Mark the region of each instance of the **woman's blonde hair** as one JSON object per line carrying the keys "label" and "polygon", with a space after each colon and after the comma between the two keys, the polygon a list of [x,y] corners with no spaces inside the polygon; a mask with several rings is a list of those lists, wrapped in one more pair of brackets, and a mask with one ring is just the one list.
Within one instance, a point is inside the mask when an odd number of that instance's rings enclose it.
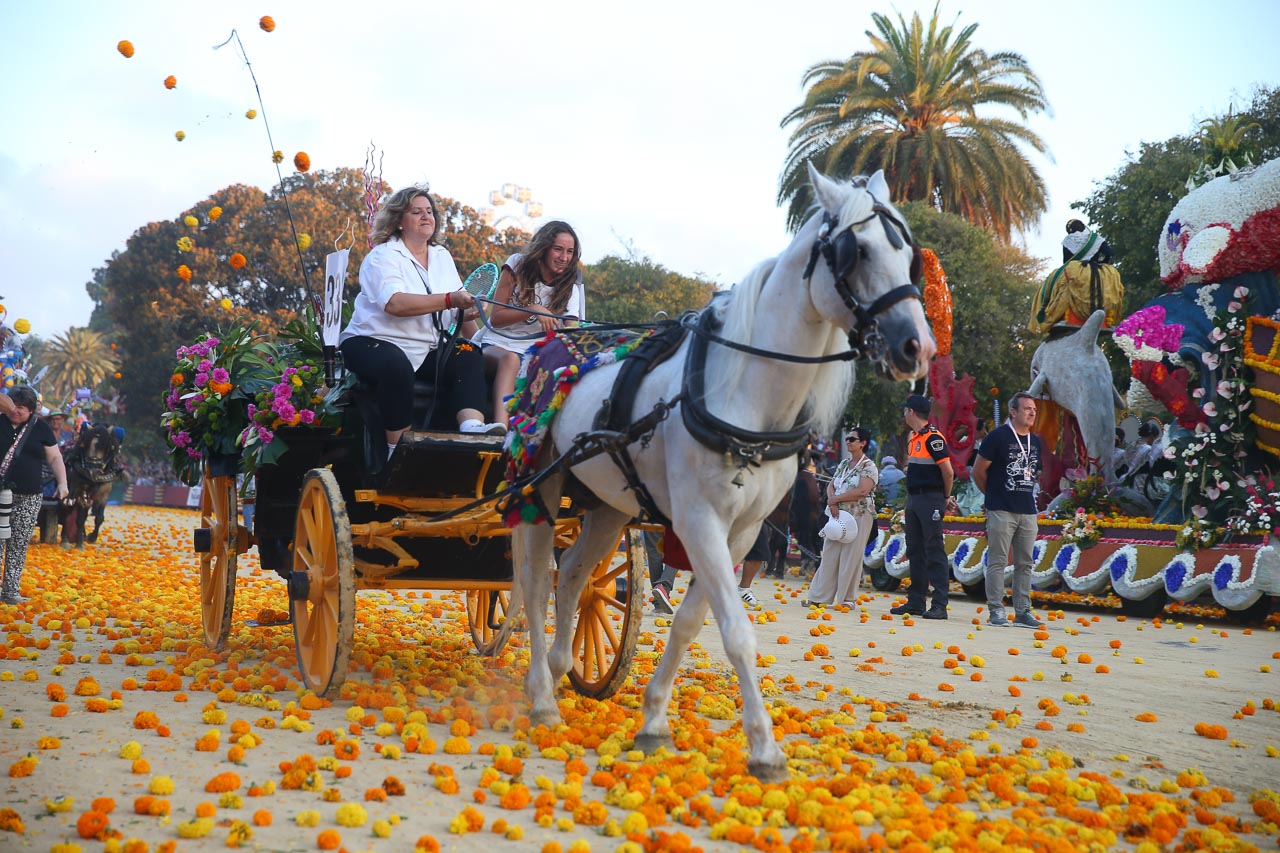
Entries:
{"label": "woman's blonde hair", "polygon": [[373,246],[388,242],[399,230],[402,217],[416,198],[425,197],[431,206],[435,220],[435,229],[429,241],[429,245],[439,245],[444,225],[443,213],[436,199],[430,194],[428,185],[422,184],[400,189],[385,199],[375,218],[370,237]]}

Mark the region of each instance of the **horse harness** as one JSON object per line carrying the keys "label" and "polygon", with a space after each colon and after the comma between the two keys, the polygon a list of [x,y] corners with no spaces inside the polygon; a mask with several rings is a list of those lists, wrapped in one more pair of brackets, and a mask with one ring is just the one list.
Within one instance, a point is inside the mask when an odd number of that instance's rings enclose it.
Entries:
{"label": "horse harness", "polygon": [[[810,278],[820,257],[825,260],[835,282],[835,290],[855,318],[849,332],[850,348],[854,358],[866,358],[874,362],[882,361],[886,356],[884,339],[877,326],[877,316],[899,302],[911,298],[922,298],[917,285],[923,272],[923,257],[905,224],[886,206],[877,201],[873,205],[871,214],[833,235],[838,223],[836,217],[825,211],[818,237],[813,246],[804,274],[806,281]],[[910,282],[896,287],[881,295],[868,306],[864,306],[853,293],[850,279],[856,268],[860,253],[855,228],[878,218],[890,243],[896,249],[911,246]]]}

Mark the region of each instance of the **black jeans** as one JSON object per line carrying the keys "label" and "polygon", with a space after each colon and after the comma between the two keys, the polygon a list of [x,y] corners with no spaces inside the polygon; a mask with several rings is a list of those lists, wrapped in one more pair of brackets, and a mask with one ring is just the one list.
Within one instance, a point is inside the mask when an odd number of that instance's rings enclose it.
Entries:
{"label": "black jeans", "polygon": [[[403,429],[411,425],[413,413],[413,389],[415,373],[408,358],[398,346],[383,340],[362,336],[348,339],[340,345],[346,367],[359,375],[364,382],[374,386],[384,429],[391,431]],[[452,345],[438,346],[430,352],[415,375],[427,381],[435,381],[435,411],[453,414],[467,408],[483,411],[488,403],[483,358],[478,347],[465,340],[457,339]],[[437,364],[444,351],[449,353],[442,366],[437,380]]]}
{"label": "black jeans", "polygon": [[907,594],[908,605],[915,609],[924,609],[930,586],[932,586],[932,606],[946,608],[948,603],[950,576],[943,535],[942,524],[946,500],[941,491],[916,494],[908,497],[904,514],[905,541],[908,552],[911,584]]}

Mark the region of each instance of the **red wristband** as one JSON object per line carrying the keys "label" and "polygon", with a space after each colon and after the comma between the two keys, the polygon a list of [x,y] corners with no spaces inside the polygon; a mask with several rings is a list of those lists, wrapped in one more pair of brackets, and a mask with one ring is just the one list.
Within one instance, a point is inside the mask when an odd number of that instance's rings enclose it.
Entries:
{"label": "red wristband", "polygon": [[445,293],[445,309],[452,309],[451,298],[451,293]]}

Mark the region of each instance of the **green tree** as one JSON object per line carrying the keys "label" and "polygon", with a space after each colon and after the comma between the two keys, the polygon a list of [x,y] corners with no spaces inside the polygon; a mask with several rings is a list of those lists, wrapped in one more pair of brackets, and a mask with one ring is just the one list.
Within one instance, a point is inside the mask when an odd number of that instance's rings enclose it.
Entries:
{"label": "green tree", "polygon": [[713,282],[672,272],[649,258],[633,252],[627,257],[607,256],[583,270],[586,293],[587,317],[595,322],[641,323],[652,322],[657,312],[665,312],[672,318],[685,311],[702,308],[717,289]]}
{"label": "green tree", "polygon": [[876,32],[866,31],[872,46],[844,60],[828,60],[809,67],[802,80],[807,89],[804,102],[787,114],[781,125],[793,125],[777,200],[788,205],[788,224],[793,230],[802,223],[812,202],[805,166],[810,162],[829,176],[851,176],[884,168],[895,201],[920,200],[989,228],[1007,240],[1013,230],[1035,225],[1047,205],[1043,179],[1023,149],[1046,153],[1045,143],[1022,122],[980,113],[990,107],[1013,110],[1022,121],[1049,108],[1041,83],[1020,54],[1004,51],[989,54],[971,43],[977,23],[962,28],[939,25],[937,7],[926,28],[917,12],[909,23],[900,14],[896,23],[881,13],[871,15]]}
{"label": "green tree", "polygon": [[[953,316],[952,355],[956,375],[974,375],[979,417],[989,417],[992,401],[990,388],[999,388],[998,398],[1005,401],[1013,392],[1030,385],[1030,361],[1041,339],[1026,330],[1032,298],[1042,276],[1042,264],[1019,248],[1000,242],[989,232],[954,214],[938,212],[925,203],[913,202],[899,206],[918,244],[935,252],[943,266],[952,295]],[[911,391],[906,382],[886,382],[876,379],[869,366],[859,364],[858,379],[846,410],[846,423],[869,426],[884,447],[886,438],[902,431],[900,404]]]}

